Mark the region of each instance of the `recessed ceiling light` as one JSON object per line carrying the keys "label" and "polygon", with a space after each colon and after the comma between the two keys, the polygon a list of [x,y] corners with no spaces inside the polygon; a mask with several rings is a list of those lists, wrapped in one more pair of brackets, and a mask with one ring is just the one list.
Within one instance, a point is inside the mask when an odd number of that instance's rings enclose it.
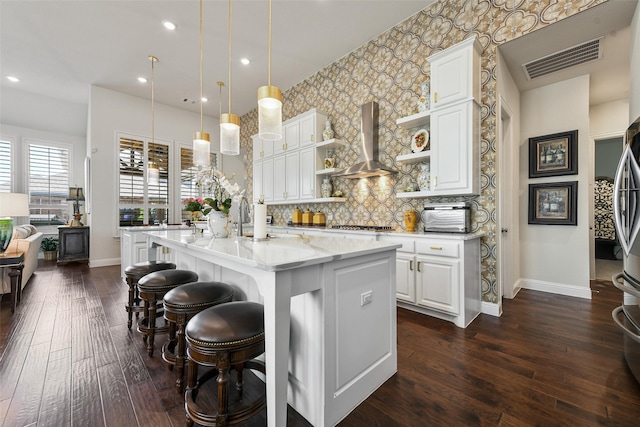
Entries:
{"label": "recessed ceiling light", "polygon": [[208,102],[208,98],[204,97],[203,98],[202,96],[201,101],[205,103]]}
{"label": "recessed ceiling light", "polygon": [[251,61],[247,58],[243,58],[240,60],[243,65],[249,65]]}
{"label": "recessed ceiling light", "polygon": [[172,22],[167,20],[163,20],[162,23],[164,27],[168,30],[175,30],[177,25]]}
{"label": "recessed ceiling light", "polygon": [[138,77],[137,80],[141,83],[147,83],[147,79],[144,77]]}
{"label": "recessed ceiling light", "polygon": [[7,79],[10,81],[16,83],[14,82],[19,82],[20,80],[20,79],[14,76],[7,76]]}

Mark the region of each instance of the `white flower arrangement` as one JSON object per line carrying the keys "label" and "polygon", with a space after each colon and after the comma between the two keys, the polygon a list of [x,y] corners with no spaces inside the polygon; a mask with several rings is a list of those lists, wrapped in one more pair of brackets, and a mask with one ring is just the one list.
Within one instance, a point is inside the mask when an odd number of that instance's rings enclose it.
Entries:
{"label": "white flower arrangement", "polygon": [[213,197],[206,197],[204,200],[208,208],[202,212],[206,215],[212,210],[221,211],[225,213],[229,213],[232,202],[240,202],[244,194],[245,190],[240,188],[237,183],[231,183],[221,170],[211,167],[206,167],[196,173],[196,183],[202,190],[203,195],[210,195]]}

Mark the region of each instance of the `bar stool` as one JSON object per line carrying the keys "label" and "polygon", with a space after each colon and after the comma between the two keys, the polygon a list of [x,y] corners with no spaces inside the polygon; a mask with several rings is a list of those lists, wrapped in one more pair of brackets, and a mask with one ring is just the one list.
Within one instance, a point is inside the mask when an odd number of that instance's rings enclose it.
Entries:
{"label": "bar stool", "polygon": [[132,323],[132,315],[135,311],[136,317],[144,308],[139,304],[140,300],[137,288],[137,284],[140,279],[146,275],[153,272],[172,269],[176,269],[176,264],[164,261],[147,261],[128,266],[125,270],[126,281],[128,286],[128,302],[125,308],[128,314],[128,321],[127,325],[129,329],[131,329]]}
{"label": "bar stool", "polygon": [[[187,345],[188,366],[187,387],[185,394],[185,406],[187,426],[193,426],[194,422],[207,427],[232,425],[245,421],[260,412],[266,405],[266,397],[263,392],[258,398],[237,408],[233,412],[229,412],[229,370],[233,365],[237,373],[236,389],[240,400],[242,400],[243,384],[243,367],[265,373],[265,364],[254,359],[265,350],[264,329],[264,310],[262,305],[253,302],[235,301],[211,307],[197,314],[188,322],[185,334]],[[198,391],[210,378],[217,378],[217,412],[207,415],[202,405],[196,402]],[[214,368],[198,378],[198,366],[205,366]]]}
{"label": "bar stool", "polygon": [[162,349],[162,359],[168,363],[170,369],[176,368],[176,387],[181,395],[184,391],[184,369],[187,360],[186,355],[185,328],[189,320],[196,314],[207,308],[224,303],[229,302],[233,299],[234,291],[230,285],[220,282],[211,281],[192,283],[181,285],[167,292],[163,298],[164,318],[169,322],[169,337]]}
{"label": "bar stool", "polygon": [[158,303],[162,307],[162,299],[167,292],[180,285],[198,281],[198,275],[194,272],[186,270],[175,269],[171,270],[157,271],[146,275],[139,280],[137,286],[140,299],[143,301],[143,317],[138,323],[138,331],[143,334],[143,339],[146,343],[149,356],[153,357],[155,334],[167,332],[169,326],[158,327],[156,323]]}

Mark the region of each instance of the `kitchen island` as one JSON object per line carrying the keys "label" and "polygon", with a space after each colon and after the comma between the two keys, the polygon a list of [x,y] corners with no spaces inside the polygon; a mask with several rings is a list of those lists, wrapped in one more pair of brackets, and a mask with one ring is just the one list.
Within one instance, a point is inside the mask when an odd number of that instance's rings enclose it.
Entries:
{"label": "kitchen island", "polygon": [[393,243],[314,236],[276,235],[265,241],[257,241],[244,237],[213,239],[209,233],[193,234],[187,230],[147,231],[150,260],[155,256],[157,245],[169,248],[171,260],[180,268],[196,271],[202,280],[219,280],[231,284],[236,290],[236,299],[252,300],[264,304],[265,315],[267,416],[269,426],[286,426],[287,402],[314,426],[334,426],[397,371],[396,328],[395,251],[400,245]]}

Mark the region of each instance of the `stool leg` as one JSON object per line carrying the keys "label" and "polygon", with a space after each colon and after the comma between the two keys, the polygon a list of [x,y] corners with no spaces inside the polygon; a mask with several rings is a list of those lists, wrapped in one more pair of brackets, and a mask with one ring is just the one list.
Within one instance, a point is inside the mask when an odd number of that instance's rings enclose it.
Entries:
{"label": "stool leg", "polygon": [[228,384],[230,364],[228,358],[228,352],[218,359],[217,367],[218,371],[217,381],[218,389],[218,412],[216,418],[216,425],[226,425],[226,422],[228,414]]}
{"label": "stool leg", "polygon": [[128,286],[128,306],[126,307],[128,314],[128,320],[127,325],[129,329],[131,329],[132,323],[132,319],[133,309],[135,298],[135,292],[137,288],[137,283],[136,285],[131,277],[127,277],[126,281]]}
{"label": "stool leg", "polygon": [[181,314],[177,319],[177,347],[175,353],[176,381],[176,387],[181,395],[184,391],[184,382],[183,378],[184,374],[185,355],[186,349],[185,332],[185,328],[187,321],[187,315]]}
{"label": "stool leg", "polygon": [[157,302],[155,293],[148,299],[148,331],[147,348],[149,356],[152,357],[154,349],[155,328],[156,318],[156,306]]}
{"label": "stool leg", "polygon": [[[173,321],[169,321],[168,339],[167,342],[166,346],[170,351],[172,348],[175,356],[176,325]],[[175,365],[170,363],[169,362],[168,367],[170,371],[173,371],[174,366]]]}

